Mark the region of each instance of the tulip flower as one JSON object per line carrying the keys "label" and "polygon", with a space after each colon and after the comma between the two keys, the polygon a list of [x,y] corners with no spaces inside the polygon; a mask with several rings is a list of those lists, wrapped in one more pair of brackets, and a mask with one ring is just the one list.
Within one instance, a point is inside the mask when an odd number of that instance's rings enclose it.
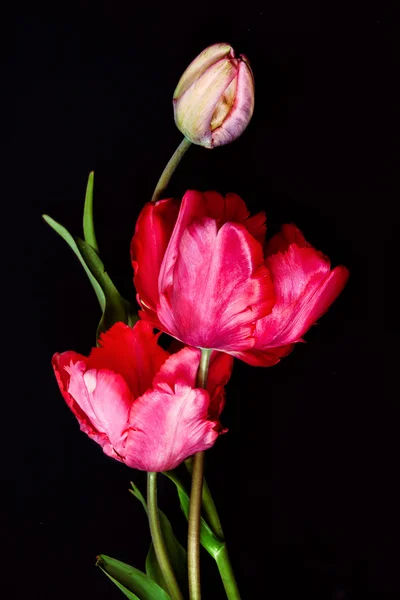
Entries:
{"label": "tulip flower", "polygon": [[224,198],[215,192],[188,191],[185,195],[180,206],[173,198],[145,205],[139,217],[131,247],[135,283],[141,318],[186,344],[200,348],[210,348],[232,354],[251,364],[268,366],[279,361],[329,307],[345,285],[349,273],[345,267],[337,267],[331,272],[329,260],[307,243],[299,230],[293,226],[287,226],[267,244],[265,258],[263,251],[266,230],[264,213],[251,217],[242,198],[230,193]]}
{"label": "tulip flower", "polygon": [[71,351],[53,355],[53,365],[60,389],[69,407],[79,422],[81,430],[98,443],[106,454],[134,468],[149,471],[163,471],[173,469],[189,456],[211,447],[223,430],[218,420],[224,403],[224,385],[229,380],[233,359],[225,360],[221,354],[214,353],[211,359],[207,391],[196,387],[196,377],[200,359],[200,351],[193,348],[184,348],[172,356],[157,344],[159,334],[154,336],[152,325],[140,320],[133,328],[118,322],[100,338],[100,347],[92,349],[89,358]]}
{"label": "tulip flower", "polygon": [[141,317],[186,344],[200,348],[211,348],[230,352],[247,349],[253,345],[254,322],[270,313],[275,301],[272,281],[268,270],[265,266],[261,242],[265,234],[265,218],[262,214],[250,218],[244,202],[236,195],[230,194],[225,198],[213,192],[203,194],[195,191],[189,191],[184,196],[181,206],[173,199],[146,204],[139,217],[131,248],[138,302],[142,308]]}
{"label": "tulip flower", "polygon": [[233,48],[224,42],[208,47],[196,57],[183,74],[175,90],[173,97],[174,114],[177,127],[192,143],[211,148],[229,143],[241,135],[250,121],[254,108],[254,81],[252,72],[247,58],[243,54],[236,58]]}

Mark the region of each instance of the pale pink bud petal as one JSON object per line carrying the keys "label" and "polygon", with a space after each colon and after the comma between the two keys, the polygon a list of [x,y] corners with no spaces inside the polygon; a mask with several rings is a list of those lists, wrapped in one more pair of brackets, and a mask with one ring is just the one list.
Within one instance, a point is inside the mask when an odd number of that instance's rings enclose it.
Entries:
{"label": "pale pink bud petal", "polygon": [[240,60],[238,70],[238,74],[235,80],[236,85],[235,96],[233,103],[228,114],[218,127],[212,129],[212,147],[223,145],[231,142],[242,134],[246,128],[252,116],[254,109],[254,81],[251,69],[246,60]]}
{"label": "pale pink bud petal", "polygon": [[221,99],[225,91],[236,76],[237,70],[236,64],[229,60],[222,59],[210,67],[200,76],[196,79],[180,98],[175,101],[175,120],[178,127],[184,135],[194,143],[212,148],[211,129],[211,122],[218,103]]}
{"label": "pale pink bud petal", "polygon": [[177,126],[187,139],[196,144],[211,148],[231,142],[243,133],[252,115],[254,107],[254,81],[251,69],[245,56],[235,57],[234,50],[227,44],[216,44],[206,49],[191,63],[182,76],[175,90],[173,100],[175,121]]}
{"label": "pale pink bud petal", "polygon": [[229,44],[219,43],[208,47],[204,50],[192,61],[183,74],[174,92],[174,99],[180,97],[192,84],[201,75],[211,66],[220,60],[232,54],[234,58],[233,50]]}

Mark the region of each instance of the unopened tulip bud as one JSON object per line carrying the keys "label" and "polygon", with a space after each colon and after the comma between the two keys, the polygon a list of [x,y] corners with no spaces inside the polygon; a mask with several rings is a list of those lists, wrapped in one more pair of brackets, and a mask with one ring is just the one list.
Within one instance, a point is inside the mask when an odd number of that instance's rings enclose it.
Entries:
{"label": "unopened tulip bud", "polygon": [[210,46],[197,56],[183,74],[174,92],[173,100],[175,121],[177,126],[187,139],[194,143],[208,148],[212,148],[232,142],[243,133],[251,118],[254,108],[254,78],[247,58],[243,54],[236,58],[233,48],[227,44],[220,43]]}

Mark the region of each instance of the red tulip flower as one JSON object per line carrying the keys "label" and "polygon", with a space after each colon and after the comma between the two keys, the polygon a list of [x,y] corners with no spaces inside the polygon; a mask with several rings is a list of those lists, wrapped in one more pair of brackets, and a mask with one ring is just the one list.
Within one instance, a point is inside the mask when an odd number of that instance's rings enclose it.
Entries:
{"label": "red tulip flower", "polygon": [[142,318],[186,344],[200,348],[211,348],[232,354],[251,364],[268,366],[274,364],[298,342],[313,323],[326,311],[345,285],[348,275],[346,267],[337,267],[331,272],[329,260],[307,243],[299,230],[293,226],[287,226],[267,244],[265,257],[263,250],[266,228],[263,212],[251,217],[242,198],[230,193],[224,198],[215,192],[188,191],[180,204],[172,199],[147,204],[139,216],[131,247],[135,285]]}
{"label": "red tulip flower", "polygon": [[214,192],[203,193],[190,191],[185,194],[181,205],[172,199],[147,204],[140,214],[131,247],[138,301],[143,310],[141,315],[157,327],[186,344],[200,348],[214,348],[228,353],[246,349],[254,345],[253,334],[256,320],[270,313],[275,301],[273,284],[268,270],[265,266],[261,242],[265,235],[265,219],[262,214],[250,218],[244,202],[236,195],[230,194],[225,198]]}
{"label": "red tulip flower", "polygon": [[152,325],[140,320],[133,328],[118,322],[101,337],[101,346],[93,349],[88,358],[72,351],[53,355],[53,367],[62,393],[68,405],[78,420],[81,430],[98,443],[106,454],[134,468],[153,472],[173,469],[189,456],[212,447],[223,430],[218,420],[224,404],[224,385],[228,381],[232,367],[232,359],[216,352],[211,358],[207,391],[196,387],[196,379],[200,358],[200,351],[193,348],[184,348],[172,356],[157,344],[158,335],[154,335]]}

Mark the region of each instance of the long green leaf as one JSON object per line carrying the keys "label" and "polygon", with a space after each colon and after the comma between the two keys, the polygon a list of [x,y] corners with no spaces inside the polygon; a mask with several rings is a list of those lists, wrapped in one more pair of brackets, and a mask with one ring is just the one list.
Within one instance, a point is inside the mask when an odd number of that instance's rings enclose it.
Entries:
{"label": "long green leaf", "polygon": [[102,316],[97,331],[96,339],[116,322],[121,321],[131,326],[135,324],[138,319],[137,313],[131,304],[121,296],[107,273],[101,260],[98,255],[98,249],[93,220],[93,200],[94,172],[90,172],[88,180],[84,204],[83,225],[85,241],[74,237],[63,226],[47,215],[43,215],[44,219],[68,244],[80,261],[94,289],[100,305]]}
{"label": "long green leaf", "polygon": [[44,213],[42,216],[46,223],[63,238],[76,255],[83,267],[93,287],[100,305],[101,311],[104,313],[106,302],[105,294],[96,279],[92,274],[85,261],[74,239],[67,229],[53,219]]}
{"label": "long green leaf", "polygon": [[110,575],[99,565],[98,564],[99,567],[105,574],[122,592],[129,600],[142,600],[132,592],[130,591],[124,586],[118,582],[115,578]]}
{"label": "long green leaf", "polygon": [[132,305],[121,296],[112,281],[105,269],[103,263],[93,248],[86,242],[78,238],[74,239],[67,229],[47,215],[43,215],[43,219],[64,239],[80,261],[92,285],[101,308],[102,314],[98,328],[96,340],[101,333],[106,331],[116,322],[121,321],[131,326],[139,319]]}
{"label": "long green leaf", "polygon": [[124,299],[119,293],[105,269],[104,265],[97,253],[86,241],[76,238],[76,243],[82,256],[90,271],[103,290],[106,300],[106,304],[104,312],[98,328],[98,336],[103,332],[109,329],[116,322],[121,321],[132,326],[136,322],[138,318],[129,302]]}
{"label": "long green leaf", "polygon": [[[212,530],[205,520],[201,516],[200,542],[202,545],[215,560],[224,546],[224,542],[218,539],[214,534]],[[173,471],[166,471],[162,473],[169,478],[176,486],[180,502],[181,509],[188,520],[190,500],[188,492],[183,484]]]}
{"label": "long green leaf", "polygon": [[106,555],[101,554],[97,558],[96,565],[100,567],[110,577],[120,584],[118,587],[125,593],[124,588],[128,591],[135,593],[140,600],[170,600],[170,596],[155,582],[147,575],[141,571],[127,564]]}
{"label": "long green leaf", "polygon": [[139,489],[131,480],[130,484],[131,483],[132,490],[129,490],[130,493],[138,499],[141,503],[146,513],[147,514],[148,514],[148,510],[146,501]]}
{"label": "long green leaf", "polygon": [[93,200],[94,178],[94,172],[92,171],[89,175],[86,191],[84,209],[83,219],[83,223],[84,239],[96,252],[98,255],[99,251],[95,233],[93,218]]}

